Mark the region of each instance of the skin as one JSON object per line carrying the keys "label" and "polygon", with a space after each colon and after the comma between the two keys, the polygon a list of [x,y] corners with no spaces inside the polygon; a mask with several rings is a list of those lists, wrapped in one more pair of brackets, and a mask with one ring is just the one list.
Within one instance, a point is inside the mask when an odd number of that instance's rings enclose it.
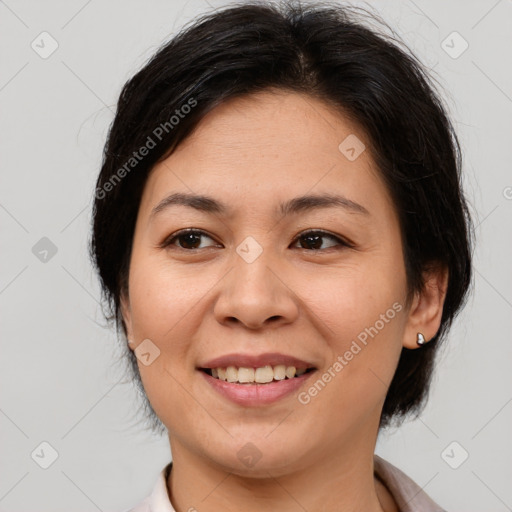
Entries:
{"label": "skin", "polygon": [[[174,465],[166,485],[176,511],[260,510],[300,511],[397,511],[391,495],[373,475],[373,458],[381,409],[402,348],[417,349],[416,334],[421,331],[429,341],[439,329],[448,273],[443,268],[425,275],[427,286],[407,304],[407,287],[398,218],[390,197],[371,158],[369,140],[359,127],[319,100],[298,93],[270,90],[226,102],[212,110],[175,152],[152,170],[144,189],[135,230],[127,294],[122,297],[122,310],[132,351],[147,338],[160,349],[160,355],[148,367],[138,362],[142,380],[150,403],[168,430]],[[248,353],[281,352],[312,362],[321,376],[363,331],[396,303],[404,307],[306,406],[298,401],[296,393],[267,406],[241,407],[218,394],[195,368],[200,362],[232,352]],[[320,208],[283,217],[276,210],[279,203],[306,193],[339,193],[367,208],[368,216],[335,207]],[[225,203],[232,211],[228,216],[203,212],[176,204],[152,216],[151,211],[159,202],[173,192],[203,193]],[[353,243],[348,248],[327,236],[317,251],[298,236],[308,229],[322,229]],[[355,134],[368,148],[351,162],[337,148],[349,134]],[[206,231],[191,250],[182,237],[166,248],[160,245],[172,234],[189,227]],[[264,250],[256,260],[248,264],[235,250],[248,235],[254,238]],[[261,459],[250,469],[236,455],[250,441],[261,452]]]}

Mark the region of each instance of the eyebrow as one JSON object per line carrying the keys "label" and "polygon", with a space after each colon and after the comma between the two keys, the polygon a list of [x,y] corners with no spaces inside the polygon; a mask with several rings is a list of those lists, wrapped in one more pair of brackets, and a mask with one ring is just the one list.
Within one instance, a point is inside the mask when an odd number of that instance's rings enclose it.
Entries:
{"label": "eyebrow", "polygon": [[[341,195],[323,193],[325,194],[312,194],[296,197],[280,204],[278,209],[283,216],[291,215],[320,208],[337,207],[345,210],[350,213],[355,213],[365,215],[370,215],[368,210],[364,206]],[[180,192],[171,194],[158,203],[151,212],[150,217],[153,217],[164,210],[177,205],[190,207],[199,211],[208,213],[224,215],[230,212],[230,208],[225,204],[211,197],[200,195]]]}

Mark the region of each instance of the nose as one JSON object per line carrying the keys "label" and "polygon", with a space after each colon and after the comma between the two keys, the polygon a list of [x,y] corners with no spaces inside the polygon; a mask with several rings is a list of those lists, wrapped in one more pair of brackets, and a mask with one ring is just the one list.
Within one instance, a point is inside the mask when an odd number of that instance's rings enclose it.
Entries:
{"label": "nose", "polygon": [[240,324],[251,330],[265,328],[271,326],[275,327],[294,322],[299,315],[298,299],[292,288],[293,283],[287,283],[283,272],[279,272],[280,264],[266,256],[267,249],[256,260],[249,263],[237,254],[234,254],[233,262],[234,266],[222,281],[220,292],[214,307],[214,315],[218,322],[224,325]]}

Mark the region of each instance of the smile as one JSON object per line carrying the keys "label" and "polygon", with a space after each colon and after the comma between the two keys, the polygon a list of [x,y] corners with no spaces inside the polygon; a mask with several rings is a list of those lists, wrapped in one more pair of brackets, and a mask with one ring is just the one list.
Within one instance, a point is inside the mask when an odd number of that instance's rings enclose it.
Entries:
{"label": "smile", "polygon": [[267,384],[272,382],[276,382],[299,377],[304,374],[314,370],[314,368],[302,368],[298,369],[294,366],[278,365],[273,366],[267,365],[262,367],[256,368],[240,367],[230,366],[226,368],[219,367],[217,368],[202,368],[201,370],[215,379],[232,383],[252,385],[257,384]]}
{"label": "smile", "polygon": [[[298,392],[308,379],[316,372],[315,368],[304,369],[299,372],[293,367],[284,367],[285,377],[281,380],[275,378],[277,369],[277,378],[282,375],[283,369],[278,367],[247,368],[243,367],[237,369],[236,367],[220,368],[210,369],[202,368],[198,371],[215,392],[232,402],[243,407],[251,407],[266,406]],[[258,382],[254,379],[270,379],[270,371],[274,372],[271,380],[264,382]],[[222,374],[227,380],[220,379]],[[248,379],[253,379],[247,382],[240,382]],[[212,376],[216,372],[218,376]],[[263,372],[256,372],[263,369]]]}

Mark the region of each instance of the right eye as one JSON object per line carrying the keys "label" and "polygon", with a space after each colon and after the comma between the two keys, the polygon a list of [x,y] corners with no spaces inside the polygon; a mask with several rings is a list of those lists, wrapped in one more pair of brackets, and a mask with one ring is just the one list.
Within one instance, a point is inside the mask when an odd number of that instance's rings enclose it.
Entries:
{"label": "right eye", "polygon": [[196,250],[206,247],[201,247],[201,238],[204,237],[213,240],[207,233],[201,230],[193,229],[192,228],[181,230],[169,236],[161,245],[162,248],[168,248],[172,246],[185,250]]}

